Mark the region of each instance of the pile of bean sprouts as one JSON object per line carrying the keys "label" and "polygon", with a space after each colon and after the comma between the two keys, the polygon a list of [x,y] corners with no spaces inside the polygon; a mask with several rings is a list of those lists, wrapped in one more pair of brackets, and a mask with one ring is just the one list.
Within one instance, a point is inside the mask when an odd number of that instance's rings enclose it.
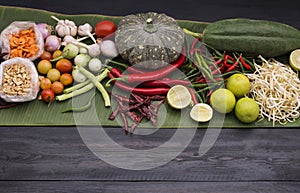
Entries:
{"label": "pile of bean sprouts", "polygon": [[250,80],[251,84],[251,88],[249,94],[252,98],[256,100],[260,107],[260,118],[268,118],[268,120],[273,122],[274,127],[276,122],[283,125],[289,122],[294,122],[300,115],[300,81],[297,73],[292,70],[289,65],[282,64],[274,59],[267,60],[260,56],[262,63],[261,65],[254,63],[256,70],[253,74],[247,74],[247,76]]}

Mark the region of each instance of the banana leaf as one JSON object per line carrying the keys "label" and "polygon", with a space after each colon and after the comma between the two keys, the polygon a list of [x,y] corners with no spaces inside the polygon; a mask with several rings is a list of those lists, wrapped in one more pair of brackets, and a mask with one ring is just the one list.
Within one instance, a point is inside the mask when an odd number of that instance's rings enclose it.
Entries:
{"label": "banana leaf", "polygon": [[[30,101],[7,109],[0,109],[0,126],[71,126],[80,125],[95,126],[99,125],[103,126],[118,127],[123,125],[122,119],[118,117],[113,121],[109,120],[108,118],[113,109],[104,107],[104,102],[98,91],[94,89],[80,96],[61,102],[55,101],[49,104],[49,105],[39,100]],[[197,128],[217,127],[230,128],[263,128],[276,126],[277,127],[298,127],[300,123],[299,119],[292,123],[288,123],[285,125],[274,125],[270,122],[266,120],[259,121],[249,124],[243,124],[236,119],[233,113],[226,115],[219,114],[215,112],[212,120],[208,123],[195,123],[189,116],[190,107],[180,111],[172,109],[166,104],[160,108],[157,127],[162,128]],[[53,25],[57,22],[50,18],[53,15],[61,19],[69,19],[74,21],[78,25],[83,24],[87,22],[93,25],[102,20],[109,19],[116,23],[120,21],[121,17],[117,16],[93,15],[89,14],[73,15],[62,14],[41,10],[26,8],[0,6],[0,28],[1,32],[7,26],[14,21],[33,21],[37,23],[44,22]],[[208,24],[207,22],[192,21],[182,20],[178,20],[179,25],[192,31],[201,33]],[[73,106],[78,107],[84,105],[95,92],[97,94],[92,103],[92,108],[82,112],[60,113],[64,110]],[[153,128],[154,126],[149,121],[144,121],[138,126],[145,128]]]}

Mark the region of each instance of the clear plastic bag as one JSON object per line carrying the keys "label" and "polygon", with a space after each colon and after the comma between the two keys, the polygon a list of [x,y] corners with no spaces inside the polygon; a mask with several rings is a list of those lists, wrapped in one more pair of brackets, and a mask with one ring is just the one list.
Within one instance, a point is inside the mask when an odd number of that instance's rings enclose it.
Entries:
{"label": "clear plastic bag", "polygon": [[[36,99],[39,91],[39,78],[38,73],[34,64],[31,60],[23,58],[18,57],[14,57],[16,58],[9,59],[1,63],[0,68],[0,98],[1,98],[7,102],[21,102],[30,101]],[[27,89],[26,93],[20,94],[9,94],[3,90],[6,90],[8,84],[6,80],[5,80],[8,73],[5,71],[6,67],[12,65],[16,65],[14,64],[19,64],[24,65],[29,72],[30,80],[30,85]],[[19,77],[24,80],[24,77],[20,77],[27,73],[25,73],[19,72],[20,76]],[[8,79],[12,79],[10,75]],[[20,81],[23,82],[25,81]]]}
{"label": "clear plastic bag", "polygon": [[38,47],[39,48],[37,53],[34,55],[28,58],[28,59],[32,61],[40,57],[44,50],[44,40],[40,31],[35,23],[30,21],[17,21],[13,22],[2,31],[0,35],[0,45],[2,49],[2,53],[9,53],[2,58],[6,60],[10,58],[10,42],[9,44],[10,39],[12,36],[12,34],[15,34],[22,30],[33,28],[36,38],[36,43]]}

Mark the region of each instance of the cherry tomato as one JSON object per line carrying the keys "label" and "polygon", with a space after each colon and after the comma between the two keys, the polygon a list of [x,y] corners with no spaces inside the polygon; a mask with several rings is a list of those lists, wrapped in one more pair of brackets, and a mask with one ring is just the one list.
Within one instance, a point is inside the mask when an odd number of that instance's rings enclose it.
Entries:
{"label": "cherry tomato", "polygon": [[52,54],[48,51],[44,51],[40,57],[41,60],[51,60],[52,58]]}
{"label": "cherry tomato", "polygon": [[114,23],[115,22],[113,22],[109,20],[106,20],[98,22],[95,26],[95,32],[96,36],[100,38],[104,38],[104,37],[113,33],[116,31],[117,27]]}
{"label": "cherry tomato", "polygon": [[66,59],[63,58],[63,59],[58,60],[56,64],[56,69],[57,69],[62,73],[67,73],[71,72],[73,68],[72,66],[72,62],[70,60]]}
{"label": "cherry tomato", "polygon": [[41,97],[44,102],[48,103],[54,100],[55,96],[55,94],[53,90],[48,88],[46,89],[44,89],[41,93]]}

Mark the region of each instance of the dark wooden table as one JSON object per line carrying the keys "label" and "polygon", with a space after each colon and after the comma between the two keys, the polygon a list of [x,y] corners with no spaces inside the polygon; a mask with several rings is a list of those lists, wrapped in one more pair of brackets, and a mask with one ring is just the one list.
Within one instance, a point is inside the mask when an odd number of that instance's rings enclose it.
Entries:
{"label": "dark wooden table", "polygon": [[[110,192],[215,192],[227,193],[239,192],[268,192],[273,193],[300,192],[300,128],[291,128],[223,129],[214,146],[202,157],[196,155],[205,130],[199,129],[188,147],[178,156],[166,164],[153,169],[138,171],[121,169],[104,162],[92,153],[85,145],[75,127],[0,127],[0,192]],[[300,29],[300,14],[297,4],[287,1],[254,0],[245,2],[230,0],[225,1],[217,0],[203,1],[187,0],[179,2],[168,0],[153,1],[89,0],[83,2],[67,0],[37,1],[17,1],[13,0],[7,1],[0,0],[0,5],[10,5],[37,8],[63,13],[74,14],[88,13],[110,15],[125,15],[131,13],[144,12],[149,10],[166,13],[176,18],[211,22],[221,19],[235,17],[244,17],[256,19],[264,19],[284,22]],[[168,139],[172,133],[173,129],[166,129],[148,138],[140,136],[125,136],[120,128],[107,128],[108,133],[122,145],[133,148],[149,149],[157,146]]]}

